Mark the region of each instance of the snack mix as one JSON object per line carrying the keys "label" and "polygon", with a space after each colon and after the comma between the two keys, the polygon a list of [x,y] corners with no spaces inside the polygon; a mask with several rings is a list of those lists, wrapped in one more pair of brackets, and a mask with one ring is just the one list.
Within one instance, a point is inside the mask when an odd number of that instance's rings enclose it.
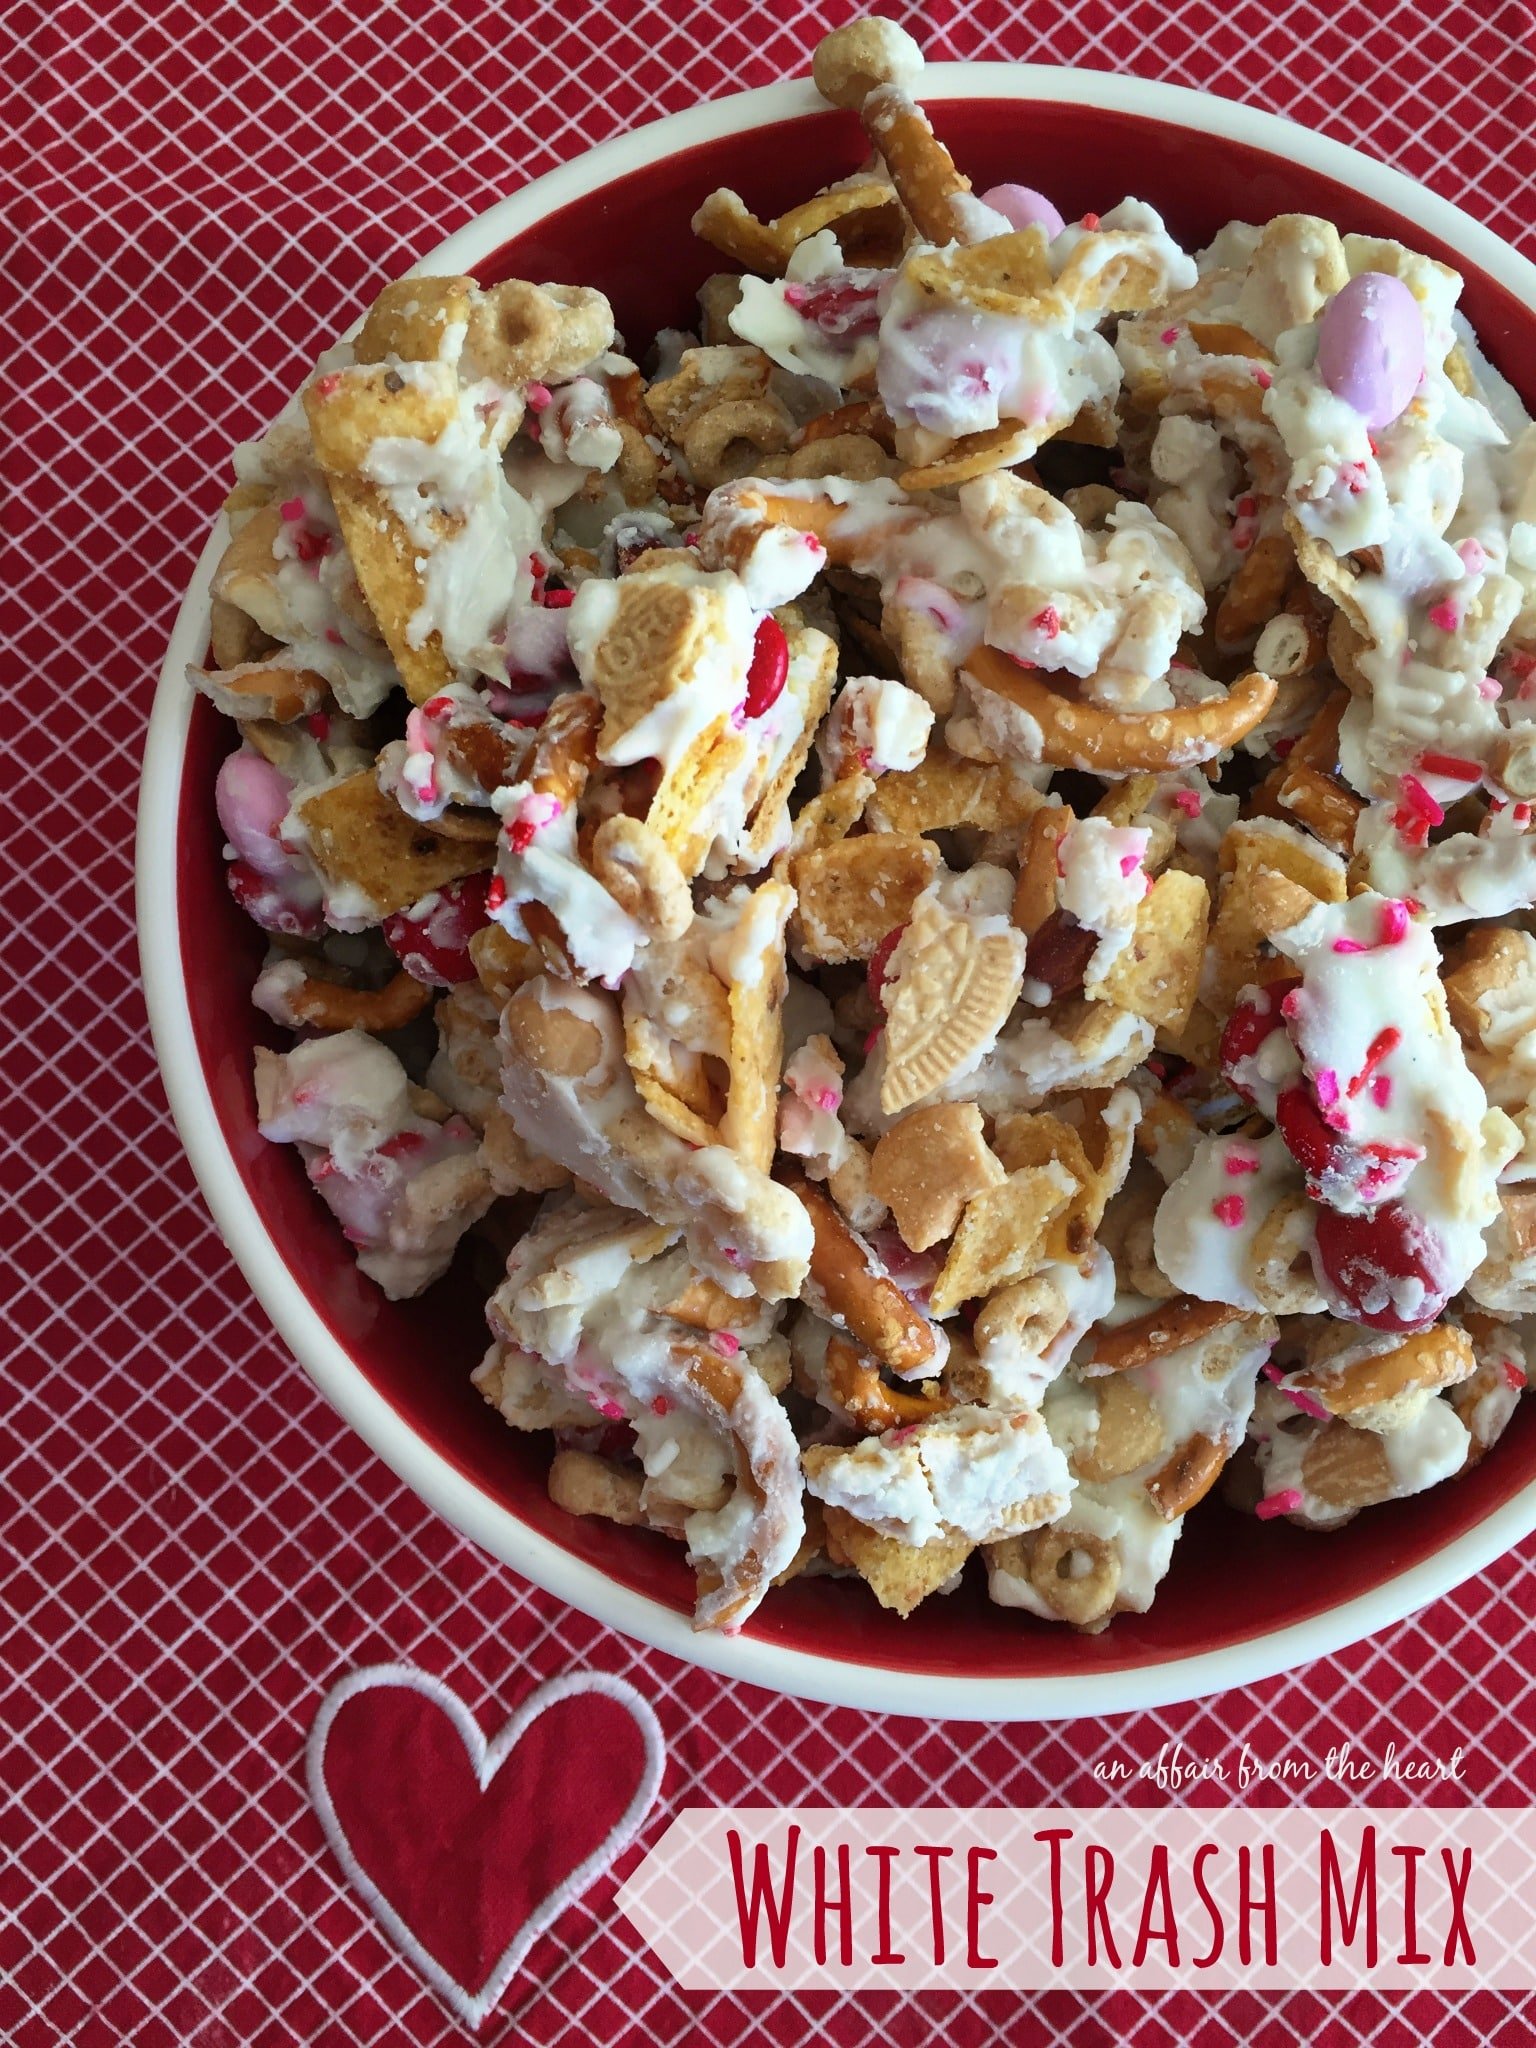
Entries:
{"label": "snack mix", "polygon": [[1134,198],[1071,223],[1026,186],[974,193],[914,101],[923,62],[903,30],[864,19],[819,45],[815,84],[868,135],[867,167],[774,220],[723,189],[702,199],[693,227],[721,256],[692,332],[662,331],[640,367],[596,289],[412,275],[387,288],[260,441],[239,449],[202,692],[240,727],[216,784],[232,894],[271,940],[253,1000],[294,1042],[255,1054],[260,1130],[295,1147],[370,1278],[395,1298],[480,1264],[492,1343],[473,1381],[512,1428],[552,1433],[554,1501],[684,1543],[702,1627],[732,1630],[795,1573],[856,1574],[898,1615],[953,1586],[976,1551],[993,1601],[1090,1632],[1151,1603],[1188,1514],[1218,1485],[1228,1508],[1324,1531],[1467,1470],[1496,1442],[1527,1383],[1524,1327],[1536,1293],[1536,430],[1456,309],[1461,279],[1438,261],[1302,214],[1228,226],[1192,255]]}

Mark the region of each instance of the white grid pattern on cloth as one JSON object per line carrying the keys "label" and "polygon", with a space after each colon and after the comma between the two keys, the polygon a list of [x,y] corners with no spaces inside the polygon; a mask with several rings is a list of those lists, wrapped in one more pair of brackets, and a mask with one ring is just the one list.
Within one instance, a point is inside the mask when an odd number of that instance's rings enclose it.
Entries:
{"label": "white grid pattern on cloth", "polygon": [[[324,1691],[343,1670],[404,1656],[442,1677],[492,1729],[539,1680],[583,1663],[627,1675],[655,1700],[672,1751],[651,1840],[676,1802],[1158,1800],[1152,1787],[1105,1795],[1090,1767],[1181,1740],[1196,1753],[1319,1754],[1331,1743],[1473,1746],[1468,1789],[1484,1802],[1525,1803],[1536,1791],[1530,1703],[1536,1551],[1530,1546],[1389,1636],[1250,1694],[1113,1723],[1017,1730],[880,1720],[773,1699],[642,1652],[522,1585],[438,1524],[341,1425],[283,1355],[208,1222],[166,1116],[148,1051],[129,922],[132,802],[144,717],[169,618],[218,495],[228,446],[258,425],[371,287],[496,197],[626,123],[790,73],[847,6],[553,5],[346,8],[14,1],[3,11],[9,156],[1,168],[11,309],[5,473],[11,493],[6,685],[28,749],[1,888],[11,980],[5,1136],[29,1181],[0,1243],[6,1333],[5,1864],[0,1880],[0,2033],[20,2048],[457,2040],[461,2031],[341,1887],[302,1791],[302,1737]],[[1025,21],[998,0],[885,5],[941,56],[1045,58],[1174,79],[1277,108],[1392,159],[1526,245],[1535,177],[1530,6],[1274,5],[1040,3]],[[482,2038],[547,2043],[830,2035],[842,2048],[943,2036],[962,2048],[1019,2038],[1020,2006],[1008,1997],[727,1999],[678,1995],[613,1920],[609,1878],[538,1942]],[[1030,2003],[1031,2036],[1049,2044],[1275,2041],[1529,2040],[1522,2002],[1506,1998],[1103,1998],[1048,1994]]]}

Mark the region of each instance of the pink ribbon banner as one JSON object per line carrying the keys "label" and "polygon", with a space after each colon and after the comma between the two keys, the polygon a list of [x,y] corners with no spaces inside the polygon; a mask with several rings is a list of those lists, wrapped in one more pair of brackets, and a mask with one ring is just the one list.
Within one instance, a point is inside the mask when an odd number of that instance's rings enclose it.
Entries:
{"label": "pink ribbon banner", "polygon": [[1233,1809],[685,1810],[620,1890],[618,1905],[680,1986],[689,1990],[1165,1988],[1527,1988],[1536,1983],[1536,1809],[1315,1808]]}

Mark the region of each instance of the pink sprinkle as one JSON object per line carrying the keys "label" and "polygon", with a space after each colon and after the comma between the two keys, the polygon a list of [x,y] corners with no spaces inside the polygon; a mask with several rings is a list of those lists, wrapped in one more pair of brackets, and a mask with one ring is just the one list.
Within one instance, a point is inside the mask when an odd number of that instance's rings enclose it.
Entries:
{"label": "pink sprinkle", "polygon": [[1279,1389],[1283,1396],[1302,1412],[1315,1419],[1327,1421],[1330,1413],[1313,1394],[1303,1389],[1281,1385]]}
{"label": "pink sprinkle", "polygon": [[1484,675],[1476,685],[1478,695],[1488,701],[1497,701],[1502,693],[1502,686],[1493,675]]}
{"label": "pink sprinkle", "polygon": [[1255,381],[1262,390],[1267,390],[1271,387],[1273,379],[1269,371],[1260,366],[1255,366],[1253,373]]}
{"label": "pink sprinkle", "polygon": [[1100,216],[1095,212],[1086,212],[1081,219],[1081,225],[1085,230],[1092,231],[1098,230],[1100,226]]}
{"label": "pink sprinkle", "polygon": [[1059,611],[1054,605],[1048,604],[1033,618],[1031,624],[1046,638],[1053,639],[1059,635],[1061,623]]}
{"label": "pink sprinkle", "polygon": [[1203,798],[1194,790],[1181,790],[1174,793],[1171,804],[1191,818],[1196,818],[1201,814],[1203,807]]}
{"label": "pink sprinkle", "polygon": [[1393,1085],[1391,1077],[1385,1074],[1376,1074],[1371,1077],[1370,1092],[1375,1105],[1384,1109],[1389,1106]]}
{"label": "pink sprinkle", "polygon": [[1128,877],[1141,866],[1141,856],[1134,854],[1128,854],[1121,857],[1120,868],[1123,877]]}
{"label": "pink sprinkle", "polygon": [[747,1263],[741,1251],[737,1247],[725,1244],[722,1248],[722,1254],[730,1265],[739,1269]]}
{"label": "pink sprinkle", "polygon": [[1280,1005],[1280,1016],[1288,1021],[1294,1021],[1298,1016],[1302,1007],[1300,1001],[1301,991],[1293,988],[1282,999]]}
{"label": "pink sprinkle", "polygon": [[317,379],[315,387],[318,396],[324,399],[331,398],[341,386],[342,378],[339,373],[329,373]]}
{"label": "pink sprinkle", "polygon": [[733,1334],[727,1331],[715,1332],[711,1340],[714,1348],[724,1357],[733,1358],[741,1351],[740,1340]]}
{"label": "pink sprinkle", "polygon": [[1437,802],[1417,776],[1405,772],[1399,780],[1405,804],[1411,811],[1431,825],[1437,825],[1443,822],[1445,814],[1442,806]]}
{"label": "pink sprinkle", "polygon": [[815,1092],[810,1099],[813,1106],[827,1113],[834,1113],[840,1106],[842,1098],[840,1091],[832,1087],[825,1087]]}
{"label": "pink sprinkle", "polygon": [[1246,552],[1252,545],[1254,535],[1250,532],[1233,530],[1232,539],[1232,545],[1237,552]]}
{"label": "pink sprinkle", "polygon": [[526,387],[526,398],[528,406],[538,413],[548,407],[552,401],[552,394],[548,386],[540,382],[533,382]]}
{"label": "pink sprinkle", "polygon": [[1177,341],[1179,334],[1178,326],[1172,326],[1162,331],[1161,338],[1163,345],[1171,345]]}
{"label": "pink sprinkle", "polygon": [[279,508],[281,518],[286,522],[301,522],[307,517],[303,497],[295,496],[283,502]]}
{"label": "pink sprinkle", "polygon": [[1406,902],[1399,900],[1390,900],[1382,906],[1379,946],[1391,946],[1401,943],[1405,937],[1409,926],[1409,914]]}
{"label": "pink sprinkle", "polygon": [[1333,940],[1331,949],[1335,954],[1342,955],[1361,954],[1368,950],[1363,943],[1347,937],[1340,937]]}
{"label": "pink sprinkle", "polygon": [[1299,1489],[1291,1488],[1263,1498],[1255,1505],[1255,1515],[1261,1519],[1271,1519],[1292,1513],[1300,1509],[1303,1503],[1303,1497]]}
{"label": "pink sprinkle", "polygon": [[598,1410],[606,1419],[620,1421],[624,1420],[624,1410],[621,1405],[613,1401],[606,1401],[595,1404]]}
{"label": "pink sprinkle", "polygon": [[652,1412],[659,1417],[664,1416],[670,1411],[671,1404],[665,1396],[657,1395],[651,1402]]}
{"label": "pink sprinkle", "polygon": [[1471,536],[1458,545],[1456,550],[1469,576],[1478,576],[1484,571],[1487,561],[1486,552],[1480,541]]}
{"label": "pink sprinkle", "polygon": [[1222,1197],[1212,1204],[1212,1214],[1224,1227],[1233,1229],[1241,1227],[1246,1217],[1246,1201],[1242,1196],[1233,1194]]}
{"label": "pink sprinkle", "polygon": [[1440,630],[1452,634],[1460,628],[1461,618],[1454,604],[1447,599],[1430,608],[1428,615],[1429,622]]}
{"label": "pink sprinkle", "polygon": [[1338,1102],[1340,1093],[1339,1081],[1336,1071],[1330,1068],[1323,1068],[1317,1075],[1315,1081],[1315,1093],[1320,1106],[1326,1108]]}
{"label": "pink sprinkle", "polygon": [[1344,465],[1341,474],[1350,493],[1356,495],[1363,493],[1367,486],[1367,470],[1361,462]]}
{"label": "pink sprinkle", "polygon": [[1257,1156],[1245,1151],[1234,1149],[1227,1153],[1224,1163],[1224,1169],[1227,1175],[1235,1177],[1260,1171],[1261,1161]]}

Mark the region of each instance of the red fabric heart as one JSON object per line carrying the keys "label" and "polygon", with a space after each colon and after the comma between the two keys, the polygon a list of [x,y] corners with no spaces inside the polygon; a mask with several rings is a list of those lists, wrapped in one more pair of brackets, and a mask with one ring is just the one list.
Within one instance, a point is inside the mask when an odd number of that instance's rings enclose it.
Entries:
{"label": "red fabric heart", "polygon": [[634,1834],[655,1796],[662,1760],[660,1731],[648,1706],[622,1681],[587,1673],[539,1688],[489,1744],[465,1708],[441,1682],[398,1664],[353,1674],[330,1695],[312,1731],[309,1764],[312,1797],[341,1865],[393,1939],[464,2016],[479,2024],[542,1929],[607,1866]]}

